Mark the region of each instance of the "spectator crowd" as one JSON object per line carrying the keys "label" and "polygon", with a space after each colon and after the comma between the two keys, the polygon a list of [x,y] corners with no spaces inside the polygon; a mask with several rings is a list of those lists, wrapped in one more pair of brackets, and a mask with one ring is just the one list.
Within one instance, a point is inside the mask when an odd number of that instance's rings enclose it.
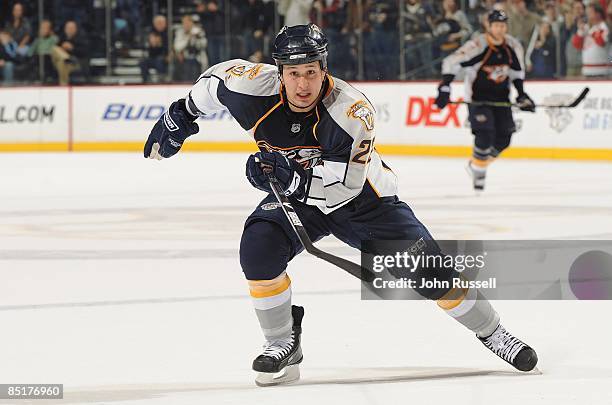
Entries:
{"label": "spectator crowd", "polygon": [[[112,69],[122,60],[132,58],[139,81],[192,81],[209,66],[228,58],[242,58],[257,62],[272,62],[269,56],[274,35],[281,26],[314,22],[323,28],[329,39],[329,65],[334,74],[350,80],[385,80],[437,78],[442,58],[457,50],[464,42],[486,30],[486,16],[492,9],[503,9],[509,14],[509,33],[522,43],[528,77],[539,78],[612,77],[612,48],[611,44],[612,0],[275,0],[173,0],[173,10],[168,10],[166,0],[113,0],[111,9],[106,9],[107,2],[100,0],[46,0],[41,11],[36,0],[0,1],[0,83],[4,85],[35,82],[65,84],[97,82],[101,77],[119,74]],[[94,59],[106,63],[101,69],[95,66]]]}

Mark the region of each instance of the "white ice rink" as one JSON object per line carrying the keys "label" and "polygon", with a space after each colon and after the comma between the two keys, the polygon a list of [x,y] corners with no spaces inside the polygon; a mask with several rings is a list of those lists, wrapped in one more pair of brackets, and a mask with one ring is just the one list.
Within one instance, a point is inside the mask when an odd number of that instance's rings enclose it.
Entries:
{"label": "white ice rink", "polygon": [[[146,160],[135,154],[0,154],[0,383],[64,383],[65,389],[63,404],[266,404],[396,404],[509,405],[612,404],[612,301],[494,302],[505,326],[537,349],[540,373],[520,374],[490,353],[474,336],[428,301],[361,301],[359,283],[338,269],[303,253],[290,264],[295,303],[305,306],[302,379],[297,385],[257,389],[250,366],[263,342],[237,258],[243,221],[263,196],[244,179],[245,154],[183,154],[161,162]],[[400,195],[438,239],[612,239],[612,164],[501,160],[491,167],[486,194],[474,197],[461,159],[405,158],[387,156],[385,160],[400,175]],[[358,260],[357,253],[331,238],[320,243],[328,250]]]}

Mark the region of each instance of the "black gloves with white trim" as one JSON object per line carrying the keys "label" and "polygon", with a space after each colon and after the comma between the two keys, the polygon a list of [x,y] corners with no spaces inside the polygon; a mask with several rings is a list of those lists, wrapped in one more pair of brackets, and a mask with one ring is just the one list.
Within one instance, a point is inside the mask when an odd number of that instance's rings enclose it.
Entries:
{"label": "black gloves with white trim", "polygon": [[144,147],[144,157],[147,158],[160,160],[164,158],[169,158],[178,152],[182,146],[183,142],[190,136],[197,133],[199,129],[198,125],[194,122],[197,117],[190,114],[187,110],[185,104],[185,99],[180,99],[171,104],[167,111],[158,120],[151,131]]}
{"label": "black gloves with white trim", "polygon": [[516,99],[516,104],[518,105],[519,109],[523,111],[534,112],[536,111],[536,107],[534,102],[525,92],[523,86],[523,80],[519,79],[514,79],[513,83],[517,91],[518,95]]}
{"label": "black gloves with white trim", "polygon": [[[523,80],[519,79],[515,79],[513,83],[517,91],[518,95],[516,99],[516,103],[520,110],[524,111],[535,112],[536,107],[534,102],[525,92],[523,86]],[[450,102],[450,85],[454,77],[453,75],[444,75],[443,80],[438,87],[438,94],[435,103],[438,108],[441,109],[445,108]]]}
{"label": "black gloves with white trim", "polygon": [[269,182],[268,174],[264,169],[265,166],[269,171],[277,180],[283,191],[286,196],[293,196],[299,199],[303,198],[305,191],[305,186],[307,178],[307,174],[304,168],[294,159],[290,159],[278,152],[275,151],[271,152],[257,152],[249,157],[246,166],[246,176],[251,184],[258,189],[270,193],[272,192]]}

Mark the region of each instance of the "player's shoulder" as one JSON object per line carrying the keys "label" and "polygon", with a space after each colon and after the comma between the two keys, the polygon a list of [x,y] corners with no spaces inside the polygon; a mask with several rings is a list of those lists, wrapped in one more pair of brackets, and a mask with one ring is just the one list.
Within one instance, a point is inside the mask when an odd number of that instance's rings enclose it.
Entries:
{"label": "player's shoulder", "polygon": [[463,44],[455,53],[462,55],[466,54],[469,55],[477,54],[485,50],[489,45],[486,34],[481,33],[476,35],[475,35]]}
{"label": "player's shoulder", "polygon": [[280,87],[280,81],[278,75],[278,70],[276,66],[262,63],[255,63],[240,59],[232,59],[213,66],[203,73],[203,76],[213,76],[219,79],[231,91],[243,94],[257,96],[271,96],[279,93]]}
{"label": "player's shoulder", "polygon": [[523,47],[522,46],[519,40],[516,38],[508,34],[505,35],[505,40],[506,42],[511,48],[516,49],[520,49]]}
{"label": "player's shoulder", "polygon": [[486,33],[480,33],[472,37],[470,41],[466,42],[466,44],[472,43],[471,44],[472,46],[481,49],[487,48],[489,46],[489,42],[488,37]]}
{"label": "player's shoulder", "polygon": [[374,130],[375,113],[375,109],[366,96],[360,91],[348,83],[335,77],[329,76],[330,84],[326,94],[322,101],[330,116],[335,122],[343,128],[354,128],[358,125],[368,132]]}

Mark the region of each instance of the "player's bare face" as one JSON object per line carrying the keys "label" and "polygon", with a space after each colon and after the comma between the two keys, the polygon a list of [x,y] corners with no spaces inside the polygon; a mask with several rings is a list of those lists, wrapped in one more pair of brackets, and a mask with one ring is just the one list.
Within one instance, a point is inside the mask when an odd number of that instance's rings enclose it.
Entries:
{"label": "player's bare face", "polygon": [[489,33],[492,38],[494,43],[498,44],[502,43],[507,32],[507,24],[503,22],[493,22],[489,24]]}
{"label": "player's bare face", "polygon": [[306,112],[311,110],[318,100],[323,82],[325,78],[325,71],[322,70],[318,62],[298,65],[287,65],[283,66],[282,75],[283,82],[291,110],[297,112]]}

